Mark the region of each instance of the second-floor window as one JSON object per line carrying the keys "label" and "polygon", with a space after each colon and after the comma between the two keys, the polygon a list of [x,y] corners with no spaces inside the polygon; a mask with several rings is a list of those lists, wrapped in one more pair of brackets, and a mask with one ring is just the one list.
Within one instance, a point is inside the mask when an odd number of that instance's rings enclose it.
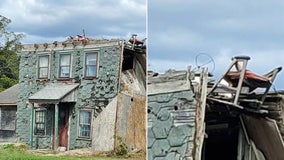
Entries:
{"label": "second-floor window", "polygon": [[49,56],[47,55],[43,55],[45,56],[39,56],[38,72],[38,77],[41,78],[48,78],[49,74],[48,76],[49,70]]}
{"label": "second-floor window", "polygon": [[71,59],[71,55],[69,54],[61,54],[60,57],[60,62],[59,66],[60,64],[59,71],[59,78],[69,78],[70,76],[70,69]]}
{"label": "second-floor window", "polygon": [[97,76],[97,53],[95,52],[89,52],[91,53],[86,53],[85,64],[85,77],[88,78],[93,78]]}

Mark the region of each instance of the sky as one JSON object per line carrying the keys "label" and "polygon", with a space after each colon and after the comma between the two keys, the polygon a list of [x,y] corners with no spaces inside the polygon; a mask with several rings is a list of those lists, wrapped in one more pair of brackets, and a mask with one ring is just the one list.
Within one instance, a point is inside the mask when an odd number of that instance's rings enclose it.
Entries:
{"label": "sky", "polygon": [[[26,34],[21,43],[51,43],[55,41],[64,41],[67,36],[74,36],[82,34],[84,29],[87,37],[98,38],[118,38],[127,39],[134,33],[138,34],[138,39],[142,39],[148,37],[147,41],[148,49],[148,70],[153,70],[157,72],[163,72],[169,69],[184,70],[189,66],[196,67],[210,61],[205,67],[208,67],[210,72],[217,78],[221,76],[231,62],[231,58],[238,55],[246,55],[251,57],[248,66],[249,69],[259,74],[263,74],[275,68],[284,64],[284,1],[272,0],[207,0],[203,1],[197,0],[177,0],[173,1],[153,0],[72,0],[65,1],[60,0],[2,0],[0,4],[0,14],[12,20],[9,29],[17,33],[21,33]],[[275,87],[278,89],[284,89],[284,70],[276,77]]]}
{"label": "sky", "polygon": [[[261,75],[268,72],[277,67],[283,66],[284,62],[284,1],[272,0],[207,0],[203,1],[197,0],[177,0],[173,1],[153,0],[148,0],[148,50],[149,54],[148,61],[148,70],[152,70],[160,73],[170,69],[183,70],[190,66],[195,69],[200,66],[208,67],[216,79],[220,78],[230,65],[232,56],[245,55],[251,58],[248,63],[248,68],[254,72]],[[276,78],[274,85],[275,89],[284,89],[284,71],[281,71]]]}
{"label": "sky", "polygon": [[109,39],[114,38],[121,38],[127,40],[130,38],[131,34],[138,34],[137,39],[142,39],[146,37],[146,17],[147,9],[146,0],[66,0],[1,0],[0,7],[0,14],[12,20],[11,24],[9,26],[9,30],[18,33],[22,33],[26,36],[20,41],[25,44],[42,43],[51,43],[55,41],[65,41],[67,36],[71,36],[82,35],[84,30],[87,37],[96,38],[105,38]]}

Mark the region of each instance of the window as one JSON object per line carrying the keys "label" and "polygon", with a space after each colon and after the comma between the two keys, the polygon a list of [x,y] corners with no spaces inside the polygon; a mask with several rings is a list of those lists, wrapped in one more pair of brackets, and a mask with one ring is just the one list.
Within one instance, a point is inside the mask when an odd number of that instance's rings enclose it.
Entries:
{"label": "window", "polygon": [[38,76],[40,78],[48,78],[49,66],[49,56],[47,55],[43,56],[39,56],[38,73],[39,71]]}
{"label": "window", "polygon": [[89,53],[86,53],[85,66],[85,77],[88,78],[92,78],[96,77],[97,73],[97,53],[93,52]]}
{"label": "window", "polygon": [[45,135],[45,128],[46,114],[46,110],[35,110],[35,119],[34,134],[37,135]]}
{"label": "window", "polygon": [[16,125],[16,109],[17,111],[16,107],[6,107],[2,106],[1,108],[0,106],[0,130],[6,130],[15,131]]}
{"label": "window", "polygon": [[61,78],[69,78],[70,76],[70,69],[71,59],[71,55],[69,54],[61,54],[60,57],[59,76]]}
{"label": "window", "polygon": [[90,138],[91,128],[91,111],[85,110],[81,110],[80,112],[79,127],[79,137],[86,138]]}

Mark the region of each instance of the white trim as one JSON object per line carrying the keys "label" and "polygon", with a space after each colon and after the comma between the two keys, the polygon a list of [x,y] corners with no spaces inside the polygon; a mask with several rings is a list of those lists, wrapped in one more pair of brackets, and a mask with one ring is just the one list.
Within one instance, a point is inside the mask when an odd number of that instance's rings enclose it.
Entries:
{"label": "white trim", "polygon": [[[72,78],[72,70],[73,66],[72,68],[73,60],[73,53],[66,51],[63,52],[62,50],[60,53],[59,51],[58,60],[58,64],[57,75],[57,79]],[[61,61],[61,55],[70,55],[70,59],[69,70],[69,77],[60,77],[60,71],[61,63],[60,65]]]}
{"label": "white trim", "polygon": [[[78,116],[79,114],[78,118],[78,122],[77,127],[78,125],[77,132],[77,139],[81,139],[92,140],[92,130],[93,126],[92,128],[93,122],[93,114],[94,114],[92,109],[86,109],[82,108],[84,109],[79,109],[78,112],[79,112]],[[80,134],[80,118],[81,114],[80,116],[81,111],[89,111],[91,112],[90,123],[91,121],[90,126],[90,134],[89,138],[85,137],[81,137]]]}
{"label": "white trim", "polygon": [[[38,53],[37,56],[37,63],[36,67],[37,79],[50,79],[51,69],[51,53],[49,52],[46,52],[42,53]],[[39,65],[40,57],[41,57],[44,56],[48,56],[48,71],[47,71],[48,73],[47,78],[40,78],[39,71]]]}
{"label": "white trim", "polygon": [[96,65],[96,74],[94,78],[98,78],[99,76],[99,64],[100,54],[100,50],[96,50],[92,49],[94,50],[85,50],[83,51],[84,55],[83,60],[84,58],[83,63],[83,73],[84,71],[83,76],[84,78],[88,77],[86,75],[86,54],[91,53],[95,53],[97,54]]}

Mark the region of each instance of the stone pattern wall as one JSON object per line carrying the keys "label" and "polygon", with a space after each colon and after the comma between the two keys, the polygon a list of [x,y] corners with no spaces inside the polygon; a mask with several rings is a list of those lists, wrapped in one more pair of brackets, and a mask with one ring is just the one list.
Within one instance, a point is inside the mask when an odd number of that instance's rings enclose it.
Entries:
{"label": "stone pattern wall", "polygon": [[[45,52],[46,51],[24,51],[18,54],[20,58],[19,88],[18,103],[17,128],[17,134],[19,142],[29,142],[30,115],[31,111],[28,101],[28,97],[29,97],[44,87],[47,83],[54,83],[58,82],[59,60],[59,53],[72,53],[72,76],[70,80],[74,83],[80,83],[78,90],[77,100],[75,107],[71,107],[69,111],[70,112],[69,135],[69,143],[70,149],[85,147],[91,147],[92,142],[91,139],[78,139],[78,122],[79,114],[81,109],[88,109],[92,110],[93,116],[93,120],[97,120],[95,118],[117,94],[118,86],[118,80],[121,50],[121,46],[117,43],[116,45],[96,45],[96,47],[90,48],[85,48],[76,49],[76,47],[71,50],[57,50]],[[98,71],[97,78],[90,80],[84,79],[85,51],[98,51]],[[43,53],[47,53],[50,54],[50,78],[47,80],[41,81],[37,79],[37,63],[38,55]],[[45,137],[41,137],[37,140],[41,147],[43,143],[48,145],[45,145],[51,147],[51,130]],[[54,110],[47,111],[54,113]],[[34,137],[34,141],[36,141],[36,137]],[[46,121],[52,123],[52,121]]]}
{"label": "stone pattern wall", "polygon": [[45,85],[36,81],[37,79],[37,66],[37,57],[36,52],[23,52],[19,54],[20,59],[19,74],[19,90],[17,108],[17,130],[16,130],[18,138],[19,141],[28,143],[29,142],[30,126],[30,122],[31,108],[28,103],[28,97],[32,95],[42,88]]}
{"label": "stone pattern wall", "polygon": [[147,143],[148,153],[148,160],[172,160],[187,159],[191,160],[192,158],[193,143],[195,130],[195,108],[196,102],[194,99],[194,93],[188,89],[187,91],[183,91],[167,93],[148,95],[148,139]]}

